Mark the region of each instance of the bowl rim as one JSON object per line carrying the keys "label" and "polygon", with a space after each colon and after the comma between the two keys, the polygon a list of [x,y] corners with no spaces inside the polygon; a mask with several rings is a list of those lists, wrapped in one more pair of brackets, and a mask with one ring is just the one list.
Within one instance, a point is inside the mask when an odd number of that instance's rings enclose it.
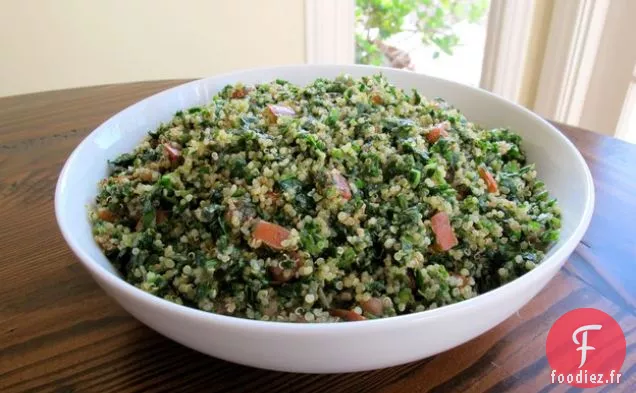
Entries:
{"label": "bowl rim", "polygon": [[[436,77],[392,68],[363,65],[344,65],[334,64],[316,65],[298,64],[278,66],[247,68],[189,81],[153,94],[128,106],[107,119],[89,133],[73,150],[65,162],[57,181],[54,200],[56,220],[63,237],[73,252],[92,276],[96,275],[112,288],[129,297],[137,298],[146,307],[152,308],[194,319],[203,319],[213,324],[227,327],[264,330],[278,333],[299,334],[318,331],[322,333],[336,333],[353,329],[361,329],[380,330],[397,323],[409,324],[418,321],[433,319],[442,314],[457,314],[468,308],[477,307],[488,302],[521,281],[529,281],[567,258],[582,238],[591,221],[595,200],[595,195],[592,175],[582,155],[572,142],[555,127],[538,115],[519,105],[483,89]],[[279,321],[265,321],[218,314],[174,303],[146,292],[129,283],[119,276],[108,271],[91,257],[80,243],[73,237],[71,228],[66,226],[62,218],[64,211],[62,200],[63,190],[69,181],[68,172],[73,165],[79,164],[76,158],[79,154],[90,142],[90,138],[110,120],[146,101],[162,95],[167,95],[186,86],[195,85],[205,80],[236,78],[243,74],[253,72],[279,72],[283,73],[287,70],[295,70],[302,68],[319,75],[320,70],[340,70],[345,73],[355,69],[394,74],[407,74],[413,78],[431,79],[463,89],[471,89],[488,96],[507,109],[519,111],[535,119],[573,152],[577,161],[576,165],[582,168],[585,176],[584,191],[585,205],[578,224],[569,237],[551,256],[545,259],[533,269],[522,276],[490,291],[462,301],[430,310],[390,317],[366,320],[361,323],[299,323]]]}

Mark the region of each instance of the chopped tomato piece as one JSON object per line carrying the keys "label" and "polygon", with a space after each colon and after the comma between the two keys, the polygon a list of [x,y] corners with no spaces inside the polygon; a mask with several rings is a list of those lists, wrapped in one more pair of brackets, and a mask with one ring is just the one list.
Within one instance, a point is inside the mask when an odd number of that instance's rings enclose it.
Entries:
{"label": "chopped tomato piece", "polygon": [[170,160],[173,161],[177,160],[181,155],[181,150],[172,146],[168,143],[164,143],[164,149]]}
{"label": "chopped tomato piece", "polygon": [[98,217],[102,220],[106,221],[111,222],[115,221],[116,217],[116,215],[109,210],[104,208],[100,208],[97,212]]}
{"label": "chopped tomato piece", "polygon": [[243,98],[252,90],[248,88],[243,86],[244,87],[237,88],[232,92],[231,97],[232,98],[238,99]]}
{"label": "chopped tomato piece", "polygon": [[272,191],[268,191],[265,195],[271,200],[273,204],[276,204],[280,198],[280,194],[276,192]]}
{"label": "chopped tomato piece", "polygon": [[337,309],[334,309],[330,310],[330,315],[341,318],[348,321],[359,321],[366,320],[366,318],[352,310]]}
{"label": "chopped tomato piece", "polygon": [[[168,212],[164,210],[157,210],[155,214],[155,223],[159,225],[163,223],[167,220],[168,216]],[[139,219],[136,224],[135,229],[137,232],[142,231],[144,228],[144,224],[143,219]]]}
{"label": "chopped tomato piece", "polygon": [[438,124],[433,128],[426,134],[426,138],[429,143],[434,143],[439,139],[442,137],[448,137],[449,135],[446,128],[447,128],[447,124],[445,123],[441,123],[439,124]]}
{"label": "chopped tomato piece", "polygon": [[224,315],[229,314],[226,307],[225,303],[221,301],[214,306],[215,313],[222,315]]}
{"label": "chopped tomato piece", "polygon": [[274,266],[273,266],[269,268],[270,273],[275,283],[283,283],[289,281],[294,275],[295,273],[296,272],[290,269],[284,269],[280,267]]}
{"label": "chopped tomato piece", "polygon": [[431,222],[432,228],[436,238],[436,245],[438,249],[442,251],[446,251],[452,248],[458,244],[458,241],[456,237],[450,224],[449,216],[444,212],[438,212],[431,218]]}
{"label": "chopped tomato piece", "polygon": [[343,198],[347,200],[351,199],[352,195],[350,187],[347,180],[338,170],[334,169],[331,174],[333,182]]}
{"label": "chopped tomato piece", "polygon": [[382,315],[384,310],[384,306],[381,299],[373,297],[368,300],[369,301],[363,302],[361,304],[361,308],[365,311],[369,313],[377,316],[381,316]]}
{"label": "chopped tomato piece", "polygon": [[498,186],[496,181],[491,173],[484,167],[479,167],[478,171],[480,176],[484,181],[486,183],[488,192],[491,193],[496,193],[498,190]]}
{"label": "chopped tomato piece", "polygon": [[291,252],[290,257],[296,261],[293,267],[288,269],[284,269],[278,266],[273,266],[269,268],[270,273],[272,277],[276,283],[283,283],[288,281],[293,278],[298,270],[302,264],[302,256],[295,252]]}
{"label": "chopped tomato piece", "polygon": [[281,226],[262,220],[258,220],[255,225],[252,234],[253,238],[261,241],[273,249],[279,250],[283,248],[282,242],[288,238],[290,234],[289,230]]}
{"label": "chopped tomato piece", "polygon": [[282,116],[293,116],[297,113],[293,109],[286,106],[269,104],[265,111],[265,115],[270,123],[272,124],[276,123],[277,119]]}
{"label": "chopped tomato piece", "polygon": [[168,213],[164,210],[157,210],[156,215],[156,222],[157,224],[161,224],[166,221],[168,217]]}
{"label": "chopped tomato piece", "polygon": [[417,282],[416,284],[415,276],[412,269],[408,269],[407,272],[408,283],[408,287],[412,290],[416,289],[417,287]]}
{"label": "chopped tomato piece", "polygon": [[272,277],[276,283],[283,283],[288,281],[292,279],[295,275],[299,268],[301,267],[302,263],[300,256],[293,252],[290,256],[295,260],[295,264],[292,268],[288,269],[284,269],[278,266],[273,266],[269,268],[270,273]]}
{"label": "chopped tomato piece", "polygon": [[229,208],[225,211],[224,216],[226,222],[231,224],[233,216],[236,210],[236,209]]}
{"label": "chopped tomato piece", "polygon": [[262,307],[262,310],[263,314],[269,316],[269,317],[273,317],[277,314],[278,310],[278,301],[275,299],[270,299],[267,306],[266,307]]}
{"label": "chopped tomato piece", "polygon": [[462,280],[462,284],[458,287],[460,288],[464,288],[464,287],[469,285],[469,278],[459,274],[453,274],[451,275],[457,279],[461,279]]}

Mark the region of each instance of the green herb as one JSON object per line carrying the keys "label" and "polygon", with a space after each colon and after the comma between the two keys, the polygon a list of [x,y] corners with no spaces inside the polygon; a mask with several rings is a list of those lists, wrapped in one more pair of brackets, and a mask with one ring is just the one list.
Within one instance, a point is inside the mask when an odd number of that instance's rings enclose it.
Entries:
{"label": "green herb", "polygon": [[327,117],[326,124],[332,127],[335,126],[338,120],[340,115],[338,109],[334,108],[329,112],[329,116]]}
{"label": "green herb", "polygon": [[156,211],[151,200],[149,198],[144,201],[142,215],[142,221],[144,229],[150,228],[155,226]]}
{"label": "green herb", "polygon": [[419,185],[421,178],[421,171],[420,171],[416,169],[411,169],[409,173],[409,180],[411,184],[415,187],[418,185]]}
{"label": "green herb", "polygon": [[325,237],[320,234],[320,227],[313,221],[309,221],[311,222],[305,223],[303,230],[301,231],[300,238],[303,248],[313,256],[317,256],[321,254],[322,251],[328,247],[329,243]]}

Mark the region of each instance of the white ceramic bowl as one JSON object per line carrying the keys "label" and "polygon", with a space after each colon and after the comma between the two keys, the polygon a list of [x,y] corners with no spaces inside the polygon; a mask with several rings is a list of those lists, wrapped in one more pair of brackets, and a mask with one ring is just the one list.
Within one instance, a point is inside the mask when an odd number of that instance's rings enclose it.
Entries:
{"label": "white ceramic bowl", "polygon": [[[123,307],[146,325],[177,342],[204,353],[233,362],[268,369],[296,372],[351,372],[387,367],[421,359],[449,349],[476,337],[500,323],[522,307],[544,287],[560,268],[582,237],[590,222],[594,203],[594,191],[590,172],[579,152],[559,131],[531,112],[485,91],[410,72],[363,66],[286,66],[237,72],[187,83],[149,97],[115,115],[86,137],[67,160],[58,181],[55,198],[55,208],[58,224],[65,239],[98,284]],[[519,279],[478,297],[438,309],[403,316],[352,323],[318,324],[299,324],[256,321],[213,314],[177,305],[144,292],[121,279],[93,240],[86,210],[96,195],[98,181],[107,175],[107,160],[132,149],[149,130],[170,119],[177,110],[207,103],[211,96],[226,85],[237,82],[256,83],[282,78],[297,84],[306,84],[319,77],[333,78],[344,72],[357,77],[382,71],[389,81],[403,88],[415,88],[428,97],[442,97],[462,111],[468,119],[489,127],[509,127],[521,135],[529,160],[536,163],[538,174],[558,200],[563,211],[561,240],[551,250],[539,266]]]}

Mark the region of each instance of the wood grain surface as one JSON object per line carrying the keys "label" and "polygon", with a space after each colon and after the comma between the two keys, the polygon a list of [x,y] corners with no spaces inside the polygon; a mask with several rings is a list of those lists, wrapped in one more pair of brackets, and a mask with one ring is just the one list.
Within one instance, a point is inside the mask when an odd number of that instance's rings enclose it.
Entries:
{"label": "wood grain surface", "polygon": [[515,315],[485,334],[461,346],[431,358],[402,366],[364,373],[328,375],[292,374],[260,370],[233,364],[200,354],[164,338],[135,320],[98,288],[65,244],[55,222],[53,203],[55,182],[65,160],[76,145],[96,126],[118,111],[146,96],[180,83],[176,80],[95,87],[0,98],[0,392],[131,392],[135,391],[212,392],[248,391],[263,392],[505,392],[569,392],[578,390],[565,385],[551,385],[545,346],[547,332],[556,319],[569,310],[580,307],[594,307],[606,311],[618,321],[626,335],[628,347],[621,383],[590,390],[625,392],[636,392],[636,146],[567,126],[557,125],[576,145],[584,155],[593,173],[597,194],[596,210],[590,229],[567,264],[541,293]]}

